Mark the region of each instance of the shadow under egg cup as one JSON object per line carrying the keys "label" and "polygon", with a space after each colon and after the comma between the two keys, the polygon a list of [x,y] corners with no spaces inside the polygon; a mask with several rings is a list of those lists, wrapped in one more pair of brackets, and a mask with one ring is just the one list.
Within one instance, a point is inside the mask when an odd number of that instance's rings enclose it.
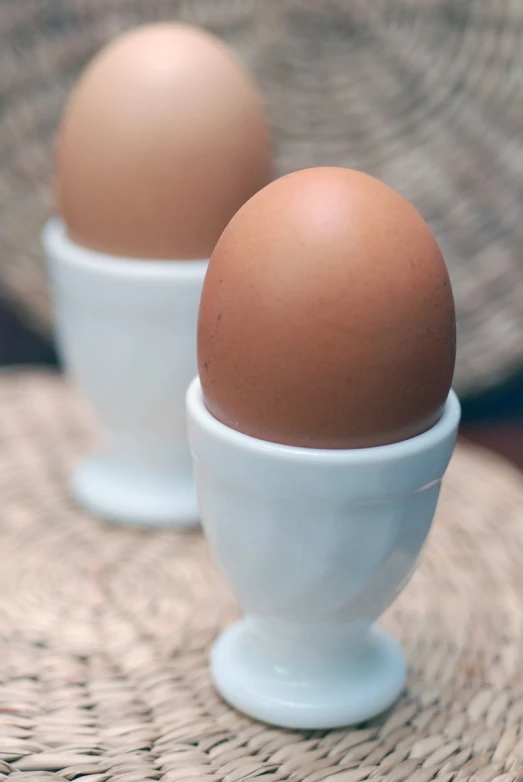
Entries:
{"label": "shadow under egg cup", "polygon": [[438,424],[417,437],[391,445],[353,450],[320,450],[278,445],[242,434],[218,422],[205,407],[199,379],[194,380],[187,393],[190,447],[193,455],[202,522],[215,557],[246,617],[222,632],[211,653],[211,670],[216,689],[232,706],[261,721],[295,729],[332,728],[366,721],[392,705],[404,689],[406,667],[401,647],[374,623],[405,585],[414,568],[430,528],[438,500],[441,482],[455,446],[460,413],[458,398],[451,391]]}
{"label": "shadow under egg cup", "polygon": [[57,343],[66,369],[90,403],[107,436],[104,449],[87,457],[77,468],[72,479],[72,494],[78,503],[94,514],[110,521],[146,526],[194,526],[199,519],[186,426],[185,397],[187,387],[197,371],[196,334],[199,300],[208,262],[203,260],[179,261],[161,261],[121,258],[89,250],[70,241],[61,220],[51,219],[43,230],[42,241],[47,258],[54,302]]}

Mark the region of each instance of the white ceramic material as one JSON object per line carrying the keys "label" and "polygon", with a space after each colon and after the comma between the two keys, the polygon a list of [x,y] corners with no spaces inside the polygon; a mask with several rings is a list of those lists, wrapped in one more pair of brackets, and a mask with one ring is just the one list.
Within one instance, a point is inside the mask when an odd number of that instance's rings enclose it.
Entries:
{"label": "white ceramic material", "polygon": [[354,450],[318,450],[277,445],[246,436],[218,422],[205,408],[198,378],[190,386],[187,396],[190,443],[194,461],[202,522],[214,554],[246,616],[223,633],[212,650],[211,665],[215,685],[224,698],[240,710],[262,721],[293,728],[329,728],[363,721],[388,708],[403,691],[406,665],[399,645],[373,624],[408,581],[431,525],[443,477],[454,448],[460,414],[459,401],[451,391],[441,419],[432,429],[414,438],[388,446]]}
{"label": "white ceramic material", "polygon": [[196,350],[196,326],[200,295],[208,261],[158,261],[126,259],[91,251],[70,241],[60,220],[53,219],[45,227],[42,239],[48,262],[54,300],[57,340],[66,367],[91,404],[107,435],[104,449],[82,461],[73,477],[72,491],[77,501],[93,513],[111,521],[142,525],[191,526],[199,521],[187,435],[185,411],[185,391],[197,371]]}

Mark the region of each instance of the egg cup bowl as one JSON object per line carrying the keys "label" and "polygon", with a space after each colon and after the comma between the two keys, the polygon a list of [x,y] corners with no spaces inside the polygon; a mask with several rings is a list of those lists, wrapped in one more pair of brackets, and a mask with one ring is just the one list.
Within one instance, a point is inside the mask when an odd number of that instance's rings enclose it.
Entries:
{"label": "egg cup bowl", "polygon": [[77,502],[94,514],[111,521],[146,526],[193,526],[199,519],[186,426],[185,392],[196,371],[196,323],[201,290],[208,261],[159,261],[127,259],[88,250],[69,240],[62,221],[52,218],[43,229],[42,241],[47,258],[54,302],[57,343],[67,371],[87,398],[107,435],[104,448],[81,461],[72,478],[72,493]]}
{"label": "egg cup bowl", "polygon": [[373,624],[406,584],[416,564],[434,517],[442,480],[454,448],[461,410],[454,391],[448,396],[441,419],[430,430],[411,439],[387,446],[350,450],[319,450],[273,444],[239,433],[216,420],[205,406],[198,378],[191,383],[187,395],[189,434],[202,521],[212,552],[246,616],[223,632],[211,651],[211,670],[214,684],[225,700],[241,711],[261,721],[295,729],[331,728],[362,722],[389,708],[403,690],[406,672],[404,657],[398,643]]}

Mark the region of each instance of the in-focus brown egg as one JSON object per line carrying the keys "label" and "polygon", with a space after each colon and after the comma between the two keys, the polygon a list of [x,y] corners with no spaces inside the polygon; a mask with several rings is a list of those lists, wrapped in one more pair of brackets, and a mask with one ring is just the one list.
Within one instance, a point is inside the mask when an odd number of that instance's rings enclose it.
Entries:
{"label": "in-focus brown egg", "polygon": [[198,364],[206,406],[215,418],[236,430],[267,441],[296,446],[335,449],[376,446],[410,438],[431,427],[438,420],[450,388],[454,369],[456,340],[454,303],[446,265],[433,235],[415,208],[389,186],[363,173],[340,168],[315,168],[292,173],[270,184],[253,197],[236,214],[221,237],[212,256],[203,289],[198,326]]}
{"label": "in-focus brown egg", "polygon": [[209,257],[220,234],[239,207],[271,179],[271,159],[268,126],[257,91],[245,69],[225,45],[205,31],[180,24],[163,23],[144,26],[120,36],[99,53],[87,67],[72,94],[64,114],[58,137],[56,181],[58,208],[72,240],[88,248],[112,254],[142,258],[192,259]]}

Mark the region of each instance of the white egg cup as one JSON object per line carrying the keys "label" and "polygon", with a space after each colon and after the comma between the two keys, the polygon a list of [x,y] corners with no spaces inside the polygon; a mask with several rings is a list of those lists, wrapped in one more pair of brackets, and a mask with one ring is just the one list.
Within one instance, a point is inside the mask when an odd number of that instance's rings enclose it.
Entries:
{"label": "white egg cup", "polygon": [[66,368],[87,398],[107,435],[105,447],[80,463],[72,478],[72,493],[77,502],[94,514],[110,521],[146,526],[194,526],[199,518],[186,428],[185,395],[189,383],[197,371],[196,336],[198,309],[207,261],[156,261],[121,258],[88,250],[69,240],[62,221],[53,218],[45,225],[42,240],[47,258],[54,301],[57,342]]}
{"label": "white egg cup", "polygon": [[232,706],[261,721],[295,729],[332,728],[365,721],[390,707],[402,692],[406,674],[404,656],[398,643],[373,624],[408,582],[432,523],[443,477],[455,445],[460,414],[458,398],[451,391],[439,422],[430,430],[407,441],[380,447],[351,450],[320,450],[278,445],[246,436],[218,422],[205,407],[198,378],[187,391],[190,447],[193,455],[202,522],[215,557],[245,613],[245,618],[228,628],[216,641],[211,656],[211,671],[216,688]]}

